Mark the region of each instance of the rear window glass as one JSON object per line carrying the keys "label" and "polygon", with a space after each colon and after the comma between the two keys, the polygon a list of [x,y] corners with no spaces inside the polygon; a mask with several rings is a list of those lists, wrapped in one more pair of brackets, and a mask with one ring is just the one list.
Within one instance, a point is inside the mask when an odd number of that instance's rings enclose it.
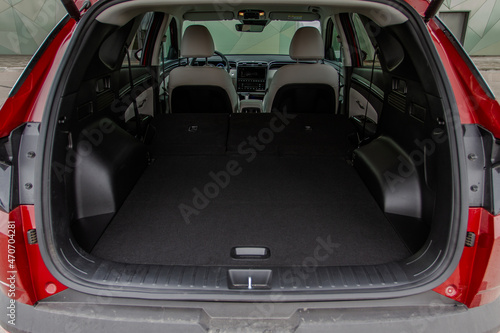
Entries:
{"label": "rear window glass", "polygon": [[321,32],[319,21],[271,21],[261,33],[253,32],[236,32],[235,25],[241,22],[237,20],[229,20],[225,21],[185,21],[183,27],[183,32],[190,25],[205,25],[211,33],[215,44],[216,50],[224,54],[275,54],[288,55],[291,40],[296,30],[304,26],[309,26],[316,27]]}

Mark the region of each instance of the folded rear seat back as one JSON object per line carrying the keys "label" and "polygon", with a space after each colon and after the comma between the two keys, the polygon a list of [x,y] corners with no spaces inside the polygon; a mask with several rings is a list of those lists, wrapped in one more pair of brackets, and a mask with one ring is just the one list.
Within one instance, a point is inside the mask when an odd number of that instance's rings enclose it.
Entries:
{"label": "folded rear seat back", "polygon": [[155,155],[170,155],[168,154],[181,155],[216,154],[224,154],[226,151],[226,146],[229,124],[229,115],[221,113],[215,114],[183,113],[162,115],[155,119],[155,125],[157,129],[157,135],[151,147],[152,150]]}
{"label": "folded rear seat back", "polygon": [[[346,117],[329,114],[310,114],[278,115],[274,113],[265,113],[263,114],[232,114],[230,119],[227,149],[229,153],[238,154],[250,147],[254,147],[257,153],[285,155],[333,155],[344,156],[348,149],[347,137],[353,130],[352,126]],[[255,144],[252,138],[258,139]]]}

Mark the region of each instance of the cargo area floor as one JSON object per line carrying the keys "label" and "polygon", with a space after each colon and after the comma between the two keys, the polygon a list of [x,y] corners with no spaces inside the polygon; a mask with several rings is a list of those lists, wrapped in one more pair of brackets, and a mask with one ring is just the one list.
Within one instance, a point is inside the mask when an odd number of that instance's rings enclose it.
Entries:
{"label": "cargo area floor", "polygon": [[[250,156],[216,156],[165,156],[158,159],[147,169],[92,251],[95,256],[123,263],[173,265],[278,266],[325,266],[379,264],[407,258],[410,252],[386,218],[353,168],[340,157],[260,156],[249,162],[245,158]],[[246,260],[232,259],[231,248],[244,246],[268,247],[271,255],[268,259]]]}

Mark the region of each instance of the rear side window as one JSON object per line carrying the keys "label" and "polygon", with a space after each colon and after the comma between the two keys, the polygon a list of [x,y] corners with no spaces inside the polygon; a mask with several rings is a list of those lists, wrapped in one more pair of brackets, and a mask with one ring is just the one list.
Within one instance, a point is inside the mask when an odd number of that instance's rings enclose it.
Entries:
{"label": "rear side window", "polygon": [[159,63],[166,62],[172,60],[178,59],[177,26],[176,20],[173,18],[170,23],[167,29],[163,38],[162,47],[162,51],[159,58],[163,60]]}
{"label": "rear side window", "polygon": [[326,42],[325,59],[338,62],[342,62],[341,48],[340,35],[338,30],[336,26],[331,19],[329,19],[327,28],[328,32],[328,36]]}
{"label": "rear side window", "polygon": [[[142,62],[143,51],[146,41],[148,32],[152,23],[154,15],[154,12],[150,12],[145,14],[128,48],[128,52],[130,56],[131,66],[141,66]],[[128,60],[126,56],[122,67],[128,67]]]}
{"label": "rear side window", "polygon": [[357,43],[357,47],[360,53],[361,67],[372,67],[375,60],[375,67],[379,68],[381,67],[380,63],[375,55],[375,49],[372,43],[366,28],[360,16],[356,13],[352,15],[352,19],[353,27],[355,31]]}

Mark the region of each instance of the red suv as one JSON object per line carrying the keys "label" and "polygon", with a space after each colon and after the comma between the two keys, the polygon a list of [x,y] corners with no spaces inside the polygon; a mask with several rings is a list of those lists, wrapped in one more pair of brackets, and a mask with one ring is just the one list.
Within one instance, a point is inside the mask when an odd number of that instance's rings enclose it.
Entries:
{"label": "red suv", "polygon": [[0,112],[0,266],[2,325],[8,332],[264,331],[497,332],[500,328],[500,145],[500,106],[455,37],[435,15],[443,1],[406,0],[230,1],[122,0],[80,1],[62,0],[68,12],[40,48],[17,83]]}

